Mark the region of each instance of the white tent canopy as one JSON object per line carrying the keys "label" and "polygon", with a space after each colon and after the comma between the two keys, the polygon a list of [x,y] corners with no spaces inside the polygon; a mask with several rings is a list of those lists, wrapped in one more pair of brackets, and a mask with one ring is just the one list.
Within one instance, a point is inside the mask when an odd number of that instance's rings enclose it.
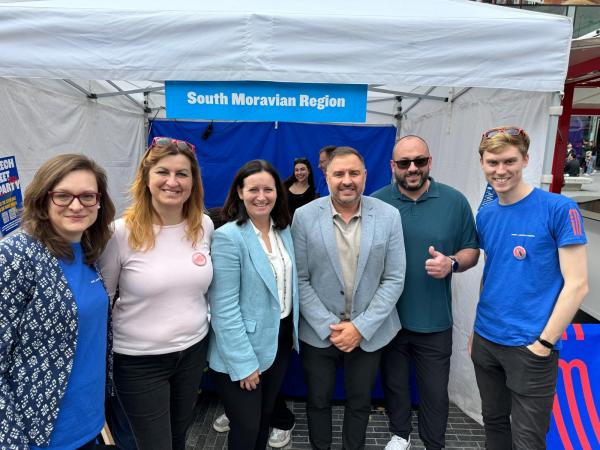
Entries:
{"label": "white tent canopy", "polygon": [[410,1],[307,0],[302,2],[284,2],[269,0],[207,2],[134,0],[46,0],[48,1],[0,2],[0,76],[62,79],[67,78],[107,80],[255,80],[309,82],[383,84],[394,86],[449,86],[501,88],[548,92],[561,90],[566,73],[572,26],[567,18],[465,1],[440,0]]}
{"label": "white tent canopy", "polygon": [[[368,104],[378,122],[394,123],[393,116],[402,108],[401,133],[418,133],[429,141],[433,158],[433,177],[461,189],[476,210],[485,186],[475,153],[482,129],[509,123],[518,124],[530,132],[533,141],[526,178],[537,186],[545,163],[544,150],[553,147],[556,120],[548,111],[557,101],[566,75],[572,26],[568,18],[466,1],[450,0],[368,0],[310,0],[287,2],[270,0],[201,2],[137,0],[77,0],[0,1],[0,136],[0,155],[16,155],[23,184],[27,184],[39,164],[54,154],[77,150],[92,156],[108,170],[112,193],[121,212],[126,200],[124,194],[144,146],[144,110],[125,97],[101,97],[114,89],[114,80],[154,80],[150,82],[118,83],[119,89],[130,90],[134,98],[168,80],[260,80],[286,82],[368,83],[375,101]],[[466,336],[471,332],[481,267],[454,278],[454,348],[450,390],[452,400],[468,413],[476,417],[480,408],[471,366],[466,353]],[[74,84],[95,95],[83,96]]]}

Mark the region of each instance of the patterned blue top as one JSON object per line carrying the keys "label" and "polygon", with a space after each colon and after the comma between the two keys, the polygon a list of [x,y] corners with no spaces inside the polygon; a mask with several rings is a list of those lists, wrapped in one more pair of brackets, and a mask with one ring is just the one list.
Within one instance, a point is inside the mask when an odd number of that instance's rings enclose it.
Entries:
{"label": "patterned blue top", "polygon": [[[28,449],[30,445],[47,446],[54,427],[73,367],[77,344],[78,322],[77,304],[57,258],[52,255],[44,245],[24,232],[18,232],[0,241],[0,350],[0,448],[14,450]],[[107,334],[107,355],[111,355],[109,315]],[[111,361],[110,357],[106,363],[110,371]]]}

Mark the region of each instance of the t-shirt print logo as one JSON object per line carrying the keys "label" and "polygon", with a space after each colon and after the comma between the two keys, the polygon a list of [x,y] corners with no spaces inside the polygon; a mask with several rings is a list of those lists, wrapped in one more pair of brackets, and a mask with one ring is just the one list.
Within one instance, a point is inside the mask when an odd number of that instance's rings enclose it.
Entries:
{"label": "t-shirt print logo", "polygon": [[569,210],[569,216],[573,233],[576,236],[581,236],[582,234],[582,229],[581,218],[580,214],[578,210],[573,208]]}
{"label": "t-shirt print logo", "polygon": [[525,259],[527,253],[524,247],[520,246],[516,246],[515,248],[514,246],[513,253],[514,257],[518,260],[522,260]]}

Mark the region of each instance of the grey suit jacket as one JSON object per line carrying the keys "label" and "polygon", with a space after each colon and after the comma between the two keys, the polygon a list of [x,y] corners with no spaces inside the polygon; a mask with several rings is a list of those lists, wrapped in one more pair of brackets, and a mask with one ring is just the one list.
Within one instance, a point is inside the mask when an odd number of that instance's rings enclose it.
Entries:
{"label": "grey suit jacket", "polygon": [[[397,333],[401,327],[395,305],[403,290],[406,263],[401,219],[397,209],[379,200],[363,196],[360,246],[354,287],[351,320],[363,337],[360,347],[366,351],[375,351],[387,344]],[[345,303],[343,277],[339,260],[332,216],[330,196],[315,200],[295,211],[292,232],[296,257],[300,295],[300,313],[299,336],[302,341],[316,347],[324,348],[330,346],[330,325],[341,321]]]}

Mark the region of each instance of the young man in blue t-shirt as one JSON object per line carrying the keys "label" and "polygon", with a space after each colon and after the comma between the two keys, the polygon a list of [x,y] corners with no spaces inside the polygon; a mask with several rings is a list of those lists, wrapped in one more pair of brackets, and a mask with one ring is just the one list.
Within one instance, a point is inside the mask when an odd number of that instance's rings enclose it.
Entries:
{"label": "young man in blue t-shirt", "polygon": [[576,203],[569,198],[543,191],[523,181],[523,171],[528,163],[529,136],[516,126],[491,129],[484,133],[479,149],[482,169],[488,182],[498,194],[498,198],[481,209],[476,217],[480,246],[484,250],[486,259],[473,336],[471,355],[482,402],[482,410],[488,450],[533,450],[546,448],[545,439],[548,430],[557,377],[559,340],[588,292],[586,242],[580,211]]}

